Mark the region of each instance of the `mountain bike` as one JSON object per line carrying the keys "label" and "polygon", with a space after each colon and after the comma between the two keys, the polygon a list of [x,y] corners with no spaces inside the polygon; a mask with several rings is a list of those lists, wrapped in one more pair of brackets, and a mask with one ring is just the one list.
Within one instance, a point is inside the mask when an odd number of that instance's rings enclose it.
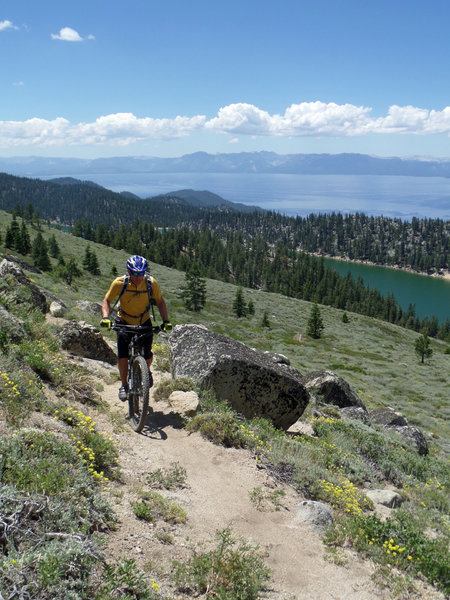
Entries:
{"label": "mountain bike", "polygon": [[160,325],[150,328],[137,325],[131,325],[113,322],[112,329],[122,333],[132,334],[129,344],[128,363],[128,393],[127,397],[130,422],[134,431],[139,433],[144,428],[149,410],[149,394],[152,383],[147,363],[143,355],[143,347],[147,338],[162,331]]}

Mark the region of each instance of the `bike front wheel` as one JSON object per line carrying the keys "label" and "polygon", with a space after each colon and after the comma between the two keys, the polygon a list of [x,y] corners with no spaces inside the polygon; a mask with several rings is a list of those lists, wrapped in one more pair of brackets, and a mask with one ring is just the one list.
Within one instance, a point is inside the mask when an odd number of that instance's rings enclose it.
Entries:
{"label": "bike front wheel", "polygon": [[139,432],[144,428],[146,421],[148,412],[150,383],[149,373],[147,364],[145,360],[142,356],[135,356],[131,367],[132,371],[130,379],[130,385],[128,397],[130,422],[134,431]]}

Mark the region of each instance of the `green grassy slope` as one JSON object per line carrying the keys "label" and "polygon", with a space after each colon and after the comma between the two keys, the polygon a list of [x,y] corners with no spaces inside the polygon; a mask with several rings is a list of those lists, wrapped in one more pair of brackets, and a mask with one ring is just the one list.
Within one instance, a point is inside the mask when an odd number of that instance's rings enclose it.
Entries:
{"label": "green grassy slope", "polygon": [[[254,290],[243,290],[246,301],[252,300],[255,306],[255,316],[238,320],[231,309],[237,286],[207,279],[207,306],[200,314],[187,312],[178,296],[184,281],[184,273],[151,263],[151,272],[159,282],[168,305],[172,323],[200,323],[217,332],[225,334],[253,347],[285,354],[294,366],[304,373],[315,370],[331,370],[346,379],[369,409],[387,405],[402,412],[412,425],[418,426],[431,435],[437,449],[445,450],[445,444],[449,437],[449,418],[448,393],[450,366],[450,355],[444,354],[447,344],[438,340],[430,340],[434,355],[422,365],[414,351],[414,342],[419,334],[372,318],[349,313],[350,323],[342,323],[342,311],[324,306],[320,307],[325,329],[322,339],[312,340],[306,336],[306,326],[312,303]],[[86,274],[71,287],[47,274],[32,275],[32,279],[58,296],[71,308],[81,299],[101,302],[112,278],[110,272],[114,265],[119,273],[124,272],[127,253],[90,242],[91,249],[97,254],[102,275],[97,277]],[[63,232],[43,226],[43,234],[45,238],[54,233],[64,258],[74,257],[81,266],[87,242]],[[5,228],[12,216],[0,210],[0,234],[4,243]],[[260,327],[264,310],[268,312],[271,329]],[[75,318],[90,318],[74,308],[70,314]],[[293,339],[298,333],[302,335],[301,343]],[[30,228],[31,238],[37,233]],[[0,245],[0,251],[6,250]]]}

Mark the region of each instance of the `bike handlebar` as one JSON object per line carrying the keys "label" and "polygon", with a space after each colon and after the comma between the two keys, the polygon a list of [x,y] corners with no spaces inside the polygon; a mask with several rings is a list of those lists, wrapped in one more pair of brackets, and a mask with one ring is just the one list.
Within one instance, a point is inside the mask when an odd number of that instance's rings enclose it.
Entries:
{"label": "bike handlebar", "polygon": [[152,326],[151,328],[140,325],[133,325],[116,323],[114,322],[110,328],[117,331],[122,331],[126,333],[135,334],[140,334],[150,333],[157,334],[163,331],[161,326]]}

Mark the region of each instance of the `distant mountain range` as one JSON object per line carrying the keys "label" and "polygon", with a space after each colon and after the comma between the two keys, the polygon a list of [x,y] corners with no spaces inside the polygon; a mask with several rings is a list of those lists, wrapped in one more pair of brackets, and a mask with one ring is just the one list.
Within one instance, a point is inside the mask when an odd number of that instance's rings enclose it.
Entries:
{"label": "distant mountain range", "polygon": [[200,152],[184,155],[178,158],[134,157],[130,156],[92,159],[66,158],[22,157],[0,158],[0,172],[29,177],[56,177],[87,176],[91,174],[128,173],[187,173],[191,172],[218,173],[267,173],[290,174],[332,174],[417,176],[426,177],[450,177],[450,160],[389,157],[385,158],[361,154],[292,154],[282,155],[271,152],[252,152],[211,154]]}

